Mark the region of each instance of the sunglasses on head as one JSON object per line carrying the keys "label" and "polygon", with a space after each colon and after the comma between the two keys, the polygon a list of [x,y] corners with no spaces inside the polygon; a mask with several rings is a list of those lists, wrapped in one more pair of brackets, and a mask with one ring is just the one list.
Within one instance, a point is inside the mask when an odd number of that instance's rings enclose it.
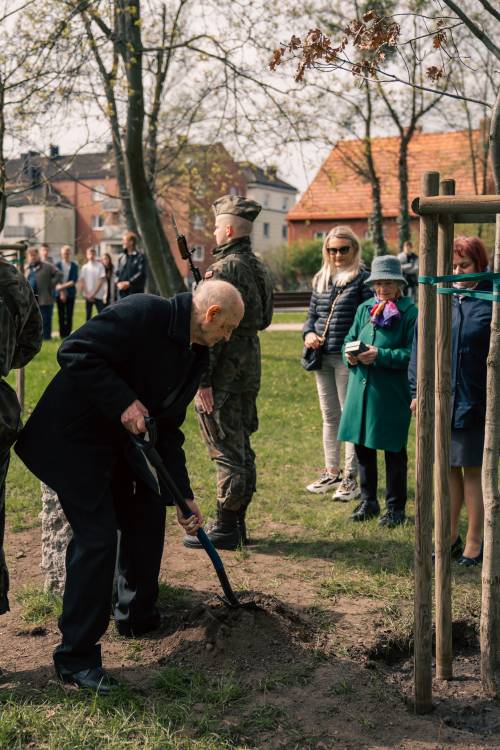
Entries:
{"label": "sunglasses on head", "polygon": [[332,248],[330,247],[326,248],[327,252],[332,255],[339,253],[342,255],[346,255],[351,250],[351,246],[349,246],[345,245],[338,248]]}

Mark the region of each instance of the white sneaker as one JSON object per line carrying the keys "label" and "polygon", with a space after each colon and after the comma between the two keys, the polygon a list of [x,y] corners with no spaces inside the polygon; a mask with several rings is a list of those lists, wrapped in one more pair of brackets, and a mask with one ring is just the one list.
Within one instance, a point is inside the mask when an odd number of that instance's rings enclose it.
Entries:
{"label": "white sneaker", "polygon": [[318,480],[310,484],[306,487],[307,491],[316,494],[323,494],[334,488],[334,487],[341,482],[342,476],[340,471],[334,475],[327,471],[324,471]]}
{"label": "white sneaker", "polygon": [[353,476],[346,475],[340,484],[337,490],[333,495],[333,499],[342,502],[346,502],[360,497],[360,489],[356,480]]}

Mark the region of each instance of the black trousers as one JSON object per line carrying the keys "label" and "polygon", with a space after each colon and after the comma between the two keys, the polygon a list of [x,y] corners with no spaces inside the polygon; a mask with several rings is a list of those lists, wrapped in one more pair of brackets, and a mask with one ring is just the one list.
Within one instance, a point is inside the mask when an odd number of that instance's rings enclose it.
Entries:
{"label": "black trousers", "polygon": [[90,301],[88,300],[85,301],[86,315],[86,321],[90,320],[92,316],[92,308],[95,303],[97,313],[99,313],[103,310],[104,306],[104,301],[100,299],[95,299]]}
{"label": "black trousers", "polygon": [[135,481],[127,465],[121,462],[97,504],[86,502],[87,498],[76,495],[62,494],[59,499],[73,531],[73,537],[67,549],[66,564],[67,577],[59,626],[62,634],[62,642],[53,653],[56,669],[62,674],[102,665],[99,641],[109,625],[117,547],[117,530],[121,531],[118,558],[118,579],[115,618],[119,621],[137,626],[156,612],[159,570],[163,551],[165,528],[165,506],[161,499],[139,481]]}
{"label": "black trousers", "polygon": [[9,449],[0,446],[0,615],[9,610],[8,594],[9,584],[8,572],[5,560],[3,548],[5,525],[5,488],[7,473],[9,465],[10,453]]}
{"label": "black trousers", "polygon": [[75,301],[75,298],[68,298],[63,302],[58,297],[57,303],[59,322],[59,328],[60,338],[65,338],[71,334],[73,322],[73,313]]}
{"label": "black trousers", "polygon": [[[405,447],[399,452],[385,451],[386,483],[386,505],[388,510],[404,511],[407,498],[407,453]],[[377,487],[378,483],[377,460],[377,450],[356,444],[355,449],[359,465],[359,476],[362,501],[377,502]]]}

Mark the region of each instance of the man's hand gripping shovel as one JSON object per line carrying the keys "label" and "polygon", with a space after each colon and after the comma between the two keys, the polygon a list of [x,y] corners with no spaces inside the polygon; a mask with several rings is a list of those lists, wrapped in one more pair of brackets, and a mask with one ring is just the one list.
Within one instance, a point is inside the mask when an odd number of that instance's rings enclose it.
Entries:
{"label": "man's hand gripping shovel", "polygon": [[[163,461],[155,447],[157,436],[157,427],[154,418],[146,417],[145,421],[147,432],[144,436],[130,435],[132,441],[142,454],[153,471],[172,497],[185,519],[193,515],[193,514],[180,491],[170,475]],[[197,537],[210,559],[217,575],[224,593],[223,597],[219,596],[220,600],[227,606],[231,608],[261,609],[255,602],[240,602],[233,591],[228,578],[221,558],[203,528],[199,528],[196,533]]]}

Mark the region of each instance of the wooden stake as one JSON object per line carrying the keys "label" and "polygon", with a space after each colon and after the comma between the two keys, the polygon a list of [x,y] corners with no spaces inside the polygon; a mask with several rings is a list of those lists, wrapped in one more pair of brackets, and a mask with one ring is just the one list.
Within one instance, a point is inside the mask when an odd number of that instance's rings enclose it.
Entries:
{"label": "wooden stake", "polygon": [[[436,399],[435,452],[435,595],[436,631],[436,679],[447,680],[452,679],[452,612],[450,532],[451,519],[450,506],[450,453],[451,431],[451,295],[437,295],[435,395]],[[454,226],[453,219],[448,215],[439,215],[437,271],[437,275],[448,275],[452,273]],[[453,195],[455,191],[455,180],[443,180],[440,184],[440,195]]]}
{"label": "wooden stake", "polygon": [[[432,711],[432,592],[431,569],[432,535],[432,503],[433,485],[431,469],[434,455],[434,376],[436,297],[434,286],[421,284],[419,290],[417,376],[417,411],[415,515],[415,605],[414,625],[415,651],[414,655],[415,711],[420,714]],[[437,215],[420,216],[420,231],[419,274],[427,276],[436,276]],[[439,172],[425,172],[422,179],[422,196],[438,195],[439,187]]]}
{"label": "wooden stake", "polygon": [[[487,371],[487,397],[485,439],[482,470],[482,481],[485,516],[484,527],[484,547],[482,573],[482,600],[480,634],[481,664],[481,680],[483,689],[487,696],[495,698],[500,696],[500,512],[499,474],[498,469],[500,446],[500,302],[493,302],[493,310]],[[494,263],[494,271],[500,272],[500,215],[497,215]]]}

